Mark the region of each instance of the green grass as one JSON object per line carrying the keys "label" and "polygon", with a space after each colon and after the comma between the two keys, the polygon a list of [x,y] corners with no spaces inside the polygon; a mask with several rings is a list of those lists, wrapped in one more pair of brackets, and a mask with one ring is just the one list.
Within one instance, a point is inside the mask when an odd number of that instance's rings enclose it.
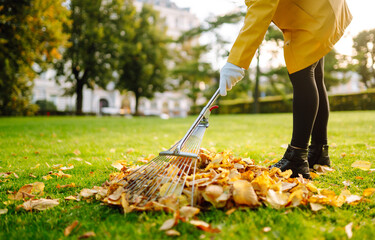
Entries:
{"label": "green grass", "polygon": [[[161,224],[172,215],[158,212],[122,214],[118,209],[102,205],[98,202],[82,202],[65,201],[64,197],[77,194],[83,188],[91,188],[106,181],[110,173],[116,171],[110,164],[125,158],[132,162],[143,156],[156,155],[162,150],[169,147],[184,135],[194,118],[162,120],[157,118],[62,117],[35,117],[31,118],[0,118],[0,172],[15,172],[19,177],[10,176],[8,182],[0,182],[0,209],[8,208],[8,213],[0,216],[0,239],[64,239],[63,230],[77,219],[80,224],[68,238],[74,239],[89,231],[94,231],[99,239],[167,239],[164,233],[158,230]],[[181,234],[179,239],[347,239],[344,227],[353,221],[353,239],[372,239],[375,235],[375,199],[373,195],[370,202],[352,206],[345,205],[341,208],[328,207],[321,211],[314,213],[308,207],[290,208],[277,210],[266,207],[236,211],[228,217],[223,210],[213,209],[201,212],[197,217],[221,229],[221,233],[207,233],[197,229],[191,225],[183,223],[178,224],[177,229]],[[370,161],[375,169],[375,111],[365,112],[332,112],[329,124],[329,142],[338,146],[330,149],[330,154],[335,171],[319,178],[317,185],[322,188],[329,188],[338,193],[345,188],[343,181],[348,180],[353,183],[347,188],[354,194],[361,194],[364,189],[374,186],[374,172],[363,171],[349,166],[356,160]],[[291,114],[255,115],[211,116],[210,125],[203,139],[202,146],[208,148],[214,148],[218,151],[231,148],[235,155],[252,158],[261,166],[266,159],[280,158],[284,152],[282,145],[290,142],[292,118]],[[29,212],[15,209],[21,202],[8,202],[8,191],[16,191],[24,185],[39,181],[46,183],[43,197],[60,198],[60,206],[41,212]],[[64,172],[73,175],[67,179],[53,179],[46,181],[41,178],[50,172],[54,164],[73,164],[74,168]],[[68,184],[74,182],[78,188],[56,188],[57,184]],[[271,232],[262,232],[263,227],[271,227]],[[74,153],[76,148],[82,153],[78,157]],[[126,153],[129,148],[134,148],[134,152]],[[355,179],[360,175],[364,180]],[[39,168],[32,169],[39,163]],[[30,174],[37,176],[33,179]]]}

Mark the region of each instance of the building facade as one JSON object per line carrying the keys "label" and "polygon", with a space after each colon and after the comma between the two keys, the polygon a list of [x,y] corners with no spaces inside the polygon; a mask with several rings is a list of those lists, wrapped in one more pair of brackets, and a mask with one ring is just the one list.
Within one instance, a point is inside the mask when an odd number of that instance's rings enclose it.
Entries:
{"label": "building facade", "polygon": [[[132,93],[121,94],[118,90],[114,89],[114,83],[109,83],[105,90],[97,86],[93,89],[84,88],[83,93],[83,104],[82,109],[84,113],[94,113],[98,115],[108,114],[109,115],[125,115],[135,113],[135,99]],[[189,9],[176,7],[176,4],[169,0],[135,0],[134,4],[138,10],[142,8],[143,4],[152,4],[155,10],[159,11],[161,17],[165,19],[165,23],[168,29],[167,34],[171,37],[175,39],[179,37],[181,33],[199,25],[199,21],[197,17],[191,13]],[[139,111],[145,115],[154,115],[164,117],[186,117],[190,109],[191,103],[190,99],[181,91],[171,91],[162,93],[155,93],[155,97],[151,99],[140,98]],[[75,111],[76,96],[64,96],[65,88],[70,88],[70,83],[61,82],[56,84],[54,70],[49,70],[34,81],[33,96],[33,102],[40,100],[46,100],[52,102],[56,105],[58,111]]]}

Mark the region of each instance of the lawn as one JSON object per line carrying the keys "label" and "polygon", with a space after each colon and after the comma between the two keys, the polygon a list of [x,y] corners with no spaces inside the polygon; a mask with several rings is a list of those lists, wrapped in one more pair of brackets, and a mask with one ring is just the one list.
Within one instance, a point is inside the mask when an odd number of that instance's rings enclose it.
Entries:
{"label": "lawn", "polygon": [[[158,228],[172,215],[164,212],[132,213],[124,214],[118,209],[102,205],[96,201],[65,201],[65,197],[79,193],[81,189],[100,185],[108,179],[110,173],[117,171],[111,164],[124,159],[134,163],[141,157],[157,154],[169,147],[183,136],[194,120],[194,117],[164,120],[157,118],[83,117],[34,117],[30,118],[0,118],[0,173],[10,172],[15,173],[5,178],[0,178],[0,209],[8,209],[8,213],[0,215],[0,239],[59,239],[70,238],[75,239],[87,232],[94,232],[97,239],[170,239]],[[373,239],[375,235],[375,198],[373,194],[369,202],[363,202],[355,206],[329,207],[318,212],[313,212],[306,206],[277,210],[264,206],[257,209],[242,209],[227,216],[223,210],[213,209],[199,213],[198,217],[220,229],[221,233],[209,233],[199,230],[192,225],[181,223],[176,228],[181,234],[180,239],[346,239],[345,226],[352,222],[353,239]],[[334,171],[315,179],[317,187],[330,189],[338,193],[346,187],[351,193],[361,195],[364,189],[374,187],[374,172],[364,171],[350,166],[357,160],[370,161],[375,168],[375,110],[361,112],[333,112],[330,117],[329,130],[330,154]],[[282,156],[285,150],[281,146],[289,142],[291,134],[292,114],[262,114],[260,115],[243,115],[211,116],[210,123],[203,140],[202,147],[219,151],[230,149],[238,156],[254,159],[257,164],[268,166],[265,162]],[[16,191],[26,184],[43,181],[45,185],[43,198],[60,198],[60,204],[52,209],[30,212],[16,208],[23,202],[8,200],[10,193]],[[53,178],[49,180],[42,179],[58,164],[69,167],[71,163],[75,168],[63,172],[70,174],[70,178]],[[64,237],[64,229],[76,220],[80,223],[68,237]],[[57,185],[76,184],[75,188],[57,188]]]}

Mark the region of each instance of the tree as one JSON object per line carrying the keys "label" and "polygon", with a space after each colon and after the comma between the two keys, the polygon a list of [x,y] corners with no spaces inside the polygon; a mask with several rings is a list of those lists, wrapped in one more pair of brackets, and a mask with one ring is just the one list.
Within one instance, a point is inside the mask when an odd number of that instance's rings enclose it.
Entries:
{"label": "tree", "polygon": [[30,99],[33,79],[44,70],[53,62],[61,57],[58,48],[67,44],[68,34],[62,33],[63,25],[70,25],[68,18],[69,10],[63,6],[64,0],[49,1],[45,0],[4,0],[0,2],[0,109],[0,115],[25,115],[32,114],[37,109],[31,103]]}
{"label": "tree", "polygon": [[129,1],[124,5],[124,1],[120,0],[71,0],[69,6],[71,13],[72,26],[64,28],[66,32],[71,34],[70,43],[70,47],[65,49],[62,60],[55,65],[58,76],[65,76],[67,81],[72,83],[73,87],[66,93],[76,94],[76,115],[82,114],[83,94],[84,87],[92,89],[96,86],[106,88],[107,84],[115,79],[114,71],[117,69],[122,35],[125,35],[123,24],[132,24],[129,22],[125,21],[128,11],[124,11]]}
{"label": "tree", "polygon": [[[139,114],[139,100],[141,97],[152,98],[155,92],[160,92],[164,90],[167,70],[165,61],[168,55],[167,48],[166,28],[158,14],[150,5],[144,4],[140,12],[137,12],[132,15],[131,25],[132,27],[124,36],[119,66],[119,79],[116,85],[120,90],[127,90],[134,93],[136,102],[136,114]],[[126,7],[131,7],[127,3]]]}
{"label": "tree", "polygon": [[356,70],[361,76],[361,80],[367,88],[371,88],[375,87],[375,29],[370,30],[366,30],[361,32],[353,39],[354,43],[353,45],[355,52],[354,59],[357,61]]}

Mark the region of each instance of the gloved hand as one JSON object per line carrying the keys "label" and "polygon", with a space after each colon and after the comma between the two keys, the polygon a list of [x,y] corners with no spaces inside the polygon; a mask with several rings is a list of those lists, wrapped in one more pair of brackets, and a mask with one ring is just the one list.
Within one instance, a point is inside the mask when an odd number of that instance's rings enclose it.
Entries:
{"label": "gloved hand", "polygon": [[231,90],[234,85],[244,77],[245,71],[244,69],[228,62],[222,67],[222,68],[220,72],[220,83],[219,87],[221,96],[226,96],[227,94],[227,90]]}

